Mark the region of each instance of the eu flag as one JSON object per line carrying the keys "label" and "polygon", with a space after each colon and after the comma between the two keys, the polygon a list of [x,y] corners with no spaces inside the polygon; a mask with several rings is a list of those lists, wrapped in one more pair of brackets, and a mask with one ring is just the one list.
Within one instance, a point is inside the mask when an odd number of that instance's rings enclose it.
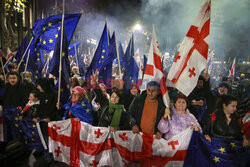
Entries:
{"label": "eu flag", "polygon": [[[22,42],[17,52],[12,58],[14,58],[19,64],[21,60],[23,55],[24,54],[26,49],[27,49],[28,45],[27,41],[27,37],[26,35]],[[19,71],[24,71],[26,59],[27,59],[28,52],[28,50],[24,56],[23,62],[21,64],[19,68]]]}
{"label": "eu flag", "polygon": [[124,53],[123,48],[121,44],[121,41],[119,44],[119,57],[121,68],[122,73],[125,69],[126,63],[124,60]]}
{"label": "eu flag", "polygon": [[146,65],[147,63],[147,59],[146,55],[144,55],[144,59],[143,68],[143,73],[144,75]]}
{"label": "eu flag", "polygon": [[[62,62],[61,81],[61,88],[60,90],[61,94],[60,98],[61,104],[65,104],[67,101],[70,95],[70,65],[68,57],[68,45],[65,30],[63,33],[62,56]],[[54,53],[52,58],[49,64],[49,70],[48,68],[49,73],[50,73],[58,78],[59,78],[59,73],[60,55],[60,49],[61,37],[61,33],[59,33],[59,37],[56,42]]]}
{"label": "eu flag", "polygon": [[73,44],[70,44],[68,50],[68,54],[70,57],[74,57],[76,55],[77,51],[77,50],[81,44],[81,42],[77,42]]}
{"label": "eu flag", "polygon": [[138,83],[139,67],[138,68],[137,64],[134,58],[132,56],[131,63],[130,61],[129,66],[126,73],[123,78],[124,78],[124,88],[126,93],[130,92],[129,91],[130,85],[134,83],[138,84],[137,81]]}
{"label": "eu flag", "polygon": [[27,71],[28,71],[32,73],[32,80],[35,81],[37,79],[42,77],[42,70],[44,66],[44,60],[43,51],[40,49],[35,48],[34,44],[34,40],[33,40],[30,45],[29,50],[30,48],[30,54],[27,66]]}
{"label": "eu flag", "polygon": [[111,82],[110,82],[112,78],[112,68],[113,60],[117,57],[116,46],[116,36],[114,32],[109,42],[108,51],[108,55],[103,57],[102,63],[100,64],[99,73],[100,79],[101,77],[104,83],[107,87],[108,89],[111,85]]}
{"label": "eu flag", "polygon": [[126,64],[125,66],[125,70],[127,70],[129,66],[129,62],[130,63],[132,58],[134,55],[134,43],[133,34],[132,37],[130,40],[125,53],[123,61],[124,60]]}
{"label": "eu flag", "polygon": [[[53,50],[54,50],[55,43],[61,29],[61,25],[62,15],[57,15],[53,16],[38,20],[34,25],[33,28],[33,36],[35,40],[35,48],[39,49],[41,48],[45,50],[48,53]],[[64,25],[67,36],[68,42],[69,43],[74,32],[77,24],[80,18],[81,14],[66,14],[64,18]]]}
{"label": "eu flag", "polygon": [[92,74],[92,70],[94,70],[94,72],[97,68],[100,72],[100,68],[102,64],[103,60],[108,54],[109,39],[108,30],[107,24],[105,24],[103,32],[99,42],[98,46],[91,63],[86,73],[85,78],[88,79],[89,79]]}
{"label": "eu flag", "polygon": [[211,142],[207,141],[204,136],[198,132],[193,132],[193,133],[189,146],[186,157],[184,162],[184,166],[187,167],[198,167],[202,166],[211,167],[217,167],[215,166],[222,167],[245,167],[250,165],[250,147],[243,147],[241,141],[236,141],[223,138],[212,138]]}

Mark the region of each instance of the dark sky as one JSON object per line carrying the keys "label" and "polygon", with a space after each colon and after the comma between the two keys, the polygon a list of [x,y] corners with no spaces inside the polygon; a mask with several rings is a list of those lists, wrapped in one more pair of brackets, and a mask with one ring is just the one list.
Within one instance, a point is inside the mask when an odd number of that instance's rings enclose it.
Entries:
{"label": "dark sky", "polygon": [[[110,31],[116,30],[118,40],[123,43],[131,37],[131,28],[137,21],[143,26],[143,33],[139,32],[135,32],[135,49],[140,48],[141,53],[147,53],[148,49],[146,44],[150,42],[151,38],[152,24],[155,24],[157,36],[162,53],[167,52],[174,53],[177,46],[183,39],[189,28],[196,16],[204,0],[189,0],[184,2],[184,0],[66,0],[66,13],[76,13],[81,12],[83,14],[76,30],[81,32],[92,38],[99,40],[106,18],[107,20]],[[230,57],[235,57],[247,59],[249,60],[250,46],[250,18],[250,0],[212,0],[211,14],[210,43],[210,49],[215,51],[215,56],[220,59],[227,59]],[[46,11],[57,14],[53,9],[55,1],[51,1],[40,0],[41,8],[46,8]],[[58,4],[58,9],[62,8],[61,4],[63,0],[57,0]],[[149,42],[146,39],[148,36]]]}

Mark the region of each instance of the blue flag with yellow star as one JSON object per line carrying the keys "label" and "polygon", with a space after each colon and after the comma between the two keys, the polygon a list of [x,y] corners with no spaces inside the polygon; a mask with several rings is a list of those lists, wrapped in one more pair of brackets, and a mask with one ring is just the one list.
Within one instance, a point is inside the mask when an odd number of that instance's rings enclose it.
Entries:
{"label": "blue flag with yellow star", "polygon": [[245,167],[250,165],[250,146],[246,147],[242,147],[242,142],[240,141],[231,140],[223,138],[212,138],[212,141],[210,142],[205,139],[204,135],[198,132],[193,132],[193,133],[189,146],[184,163],[184,167],[199,167],[203,166],[210,167]]}
{"label": "blue flag with yellow star", "polygon": [[[126,64],[125,60],[124,59],[124,53],[123,48],[121,44],[121,41],[119,44],[119,58],[121,67],[121,71],[124,72]],[[117,60],[117,65],[118,63],[118,58]]]}
{"label": "blue flag with yellow star", "polygon": [[[64,31],[63,35],[62,54],[62,62],[61,81],[61,93],[60,100],[61,104],[65,104],[67,101],[70,95],[70,65],[68,57],[68,44],[65,31]],[[54,53],[52,58],[49,64],[49,67],[48,72],[53,75],[59,78],[59,73],[60,55],[60,51],[61,37],[61,33],[59,33],[59,36],[56,42]]]}
{"label": "blue flag with yellow star", "polygon": [[71,44],[69,45],[68,50],[68,54],[70,57],[74,57],[76,55],[77,51],[77,50],[81,44],[81,42],[77,42],[73,44]]}
{"label": "blue flag with yellow star", "polygon": [[[35,45],[37,49],[41,48],[48,53],[53,50],[60,31],[61,29],[61,25],[62,15],[57,15],[53,16],[38,20],[34,25],[33,28],[33,36],[35,41]],[[68,14],[64,15],[64,25],[67,37],[68,43],[69,43],[74,32],[77,24],[81,16],[81,14]]]}
{"label": "blue flag with yellow star", "polygon": [[[104,57],[100,66],[99,71],[99,76],[100,80],[99,82],[103,82],[107,87],[107,88],[111,87],[112,72],[112,68],[113,60],[117,57],[116,46],[116,36],[114,32],[109,42],[108,51],[108,55]],[[102,78],[102,81],[101,80]]]}
{"label": "blue flag with yellow star", "polygon": [[27,71],[31,72],[32,74],[32,79],[33,81],[37,80],[37,79],[42,77],[42,70],[44,66],[44,58],[42,49],[33,48],[35,47],[34,44],[34,40],[33,40],[30,45],[29,50],[30,50],[30,54],[27,66]]}
{"label": "blue flag with yellow star", "polygon": [[104,29],[97,48],[93,58],[84,78],[89,79],[92,74],[92,70],[96,71],[95,70],[97,69],[100,70],[100,68],[102,65],[104,59],[108,54],[109,39],[108,30],[107,24],[105,24]]}
{"label": "blue flag with yellow star", "polygon": [[[27,50],[28,45],[27,40],[27,36],[25,36],[16,54],[12,57],[10,58],[13,59],[9,61],[7,65],[7,62],[6,64],[8,68],[8,64],[15,59],[15,62],[16,60],[18,64],[21,60],[22,58],[22,57],[25,52],[26,48]],[[24,56],[23,63],[22,62],[19,68],[20,73],[21,72],[24,71],[26,59],[27,59],[28,52],[28,50]]]}
{"label": "blue flag with yellow star", "polygon": [[137,63],[136,63],[134,58],[132,56],[131,63],[130,61],[129,66],[125,74],[124,76],[123,74],[124,86],[125,92],[128,93],[130,88],[130,85],[134,83],[138,84],[137,81],[138,83],[139,67],[137,65]]}
{"label": "blue flag with yellow star", "polygon": [[123,60],[124,60],[126,65],[125,66],[125,70],[126,72],[128,68],[132,58],[134,55],[134,38],[132,34],[132,38],[130,40],[125,53]]}

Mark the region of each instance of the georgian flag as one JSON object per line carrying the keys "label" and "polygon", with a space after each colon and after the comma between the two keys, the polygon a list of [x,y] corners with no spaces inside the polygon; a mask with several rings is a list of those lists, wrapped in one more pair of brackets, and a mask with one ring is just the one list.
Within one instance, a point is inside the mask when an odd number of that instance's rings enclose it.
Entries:
{"label": "georgian flag", "polygon": [[170,102],[169,96],[168,95],[166,83],[166,79],[164,75],[163,70],[161,58],[161,53],[159,48],[159,44],[157,40],[154,26],[153,25],[152,38],[151,43],[149,51],[148,58],[143,78],[143,85],[141,86],[141,90],[145,89],[146,87],[145,83],[146,84],[151,81],[157,81],[161,86],[161,92],[165,106],[169,106]]}
{"label": "georgian flag", "polygon": [[135,164],[145,165],[145,161],[147,166],[182,166],[186,155],[188,146],[192,135],[193,130],[189,128],[168,140],[163,139],[154,139],[154,135],[140,134],[133,134],[132,131],[121,131],[111,132],[107,127],[96,127],[72,118],[67,120],[49,122],[48,126],[49,142],[49,151],[52,152],[55,160],[67,163],[68,165],[77,167],[82,166],[115,166],[123,167]]}
{"label": "georgian flag", "polygon": [[235,75],[235,66],[236,58],[234,58],[234,60],[232,64],[230,71],[229,69],[229,73],[228,77],[234,77]]}
{"label": "georgian flag", "polygon": [[195,87],[197,83],[199,75],[206,66],[209,46],[208,46],[210,26],[210,14],[211,0],[205,0],[196,18],[194,24],[190,28],[183,41],[177,53],[171,68],[168,75],[168,79],[171,80],[178,90],[187,96],[188,96]]}

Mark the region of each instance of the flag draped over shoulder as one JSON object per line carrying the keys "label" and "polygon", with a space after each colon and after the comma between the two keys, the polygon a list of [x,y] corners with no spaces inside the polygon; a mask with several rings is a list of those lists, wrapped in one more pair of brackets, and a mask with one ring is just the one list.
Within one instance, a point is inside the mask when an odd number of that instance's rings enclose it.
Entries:
{"label": "flag draped over shoulder", "polygon": [[187,96],[188,96],[195,87],[197,83],[199,75],[206,66],[209,46],[208,46],[210,26],[210,14],[211,0],[205,0],[196,18],[194,24],[190,28],[185,37],[178,51],[174,61],[172,65],[168,75],[168,79],[171,80],[177,89]]}
{"label": "flag draped over shoulder", "polygon": [[[70,65],[68,57],[68,45],[65,30],[63,33],[62,56],[61,54],[62,58],[61,84],[61,90],[60,90],[62,95],[60,101],[61,99],[61,104],[65,104],[67,101],[70,95]],[[55,50],[52,58],[49,64],[49,67],[48,72],[58,78],[59,77],[59,73],[60,55],[60,51],[61,37],[61,33],[59,33],[59,36],[56,42]]]}
{"label": "flag draped over shoulder", "polygon": [[236,72],[235,71],[235,67],[236,63],[235,65],[236,61],[236,58],[234,58],[233,62],[229,71],[229,73],[228,77],[235,77]]}
{"label": "flag draped over shoulder", "polygon": [[141,90],[143,90],[146,88],[146,84],[151,81],[156,81],[160,84],[161,88],[161,94],[163,98],[164,104],[167,106],[169,106],[170,102],[169,96],[168,95],[166,83],[166,79],[163,73],[163,70],[161,58],[161,54],[159,49],[159,45],[157,40],[154,26],[153,25],[152,38],[148,56],[146,67],[145,68],[144,66],[145,70],[143,78],[143,85],[141,86]]}
{"label": "flag draped over shoulder", "polygon": [[64,162],[71,166],[116,166],[123,167],[131,165],[133,163],[138,163],[145,166],[145,161],[147,161],[149,166],[162,166],[169,165],[178,167],[183,165],[187,150],[193,131],[189,128],[173,137],[169,140],[161,139],[154,139],[154,135],[140,134],[133,134],[132,131],[121,131],[111,132],[107,127],[96,127],[86,123],[78,121],[75,119],[70,119],[63,121],[57,121],[49,122],[48,126],[49,142],[49,151],[52,152],[55,160]]}
{"label": "flag draped over shoulder", "polygon": [[91,63],[86,73],[85,78],[88,79],[92,75],[92,71],[97,69],[100,70],[100,68],[103,62],[103,60],[108,54],[109,39],[107,23],[106,23],[104,27],[103,32],[101,37],[97,48]]}
{"label": "flag draped over shoulder", "polygon": [[203,135],[197,132],[194,132],[191,139],[189,146],[184,164],[185,167],[198,167],[202,166],[225,167],[245,167],[250,165],[250,159],[249,161],[250,153],[250,147],[243,147],[241,141],[237,141],[220,138],[212,138],[211,142],[207,141]]}

